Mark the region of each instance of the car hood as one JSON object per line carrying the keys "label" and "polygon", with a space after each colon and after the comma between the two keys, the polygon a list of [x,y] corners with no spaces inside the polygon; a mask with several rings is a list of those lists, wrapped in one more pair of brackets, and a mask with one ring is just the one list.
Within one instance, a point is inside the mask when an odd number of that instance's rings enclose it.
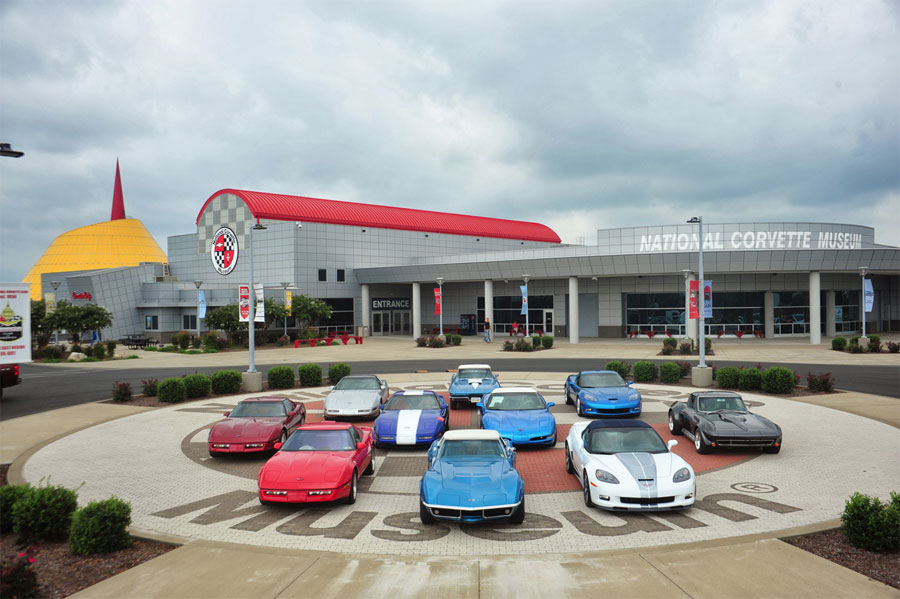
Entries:
{"label": "car hood", "polygon": [[462,392],[473,392],[478,391],[486,393],[498,387],[499,387],[494,378],[473,378],[463,379],[457,378],[451,386],[451,390]]}
{"label": "car hood", "polygon": [[366,409],[373,410],[379,405],[381,397],[379,391],[375,390],[337,390],[329,393],[324,400],[324,405],[325,409],[356,410]]}
{"label": "car hood", "polygon": [[252,418],[233,418],[220,421],[214,425],[210,434],[210,441],[245,443],[262,440],[269,440],[279,436],[283,425],[283,419],[276,417],[267,418],[256,417]]}
{"label": "car hood", "polygon": [[523,488],[521,477],[510,465],[508,461],[502,458],[451,458],[437,460],[426,473],[422,485],[423,499],[428,503],[439,505],[455,505],[471,508],[493,505],[508,505],[516,503],[521,500]]}
{"label": "car hood", "polygon": [[751,413],[726,413],[705,414],[705,419],[713,428],[716,434],[729,434],[737,436],[759,434],[777,434],[781,431],[778,426],[767,418]]}
{"label": "car hood", "polygon": [[305,488],[311,483],[338,483],[351,462],[353,451],[332,452],[328,451],[279,451],[264,465],[260,473],[260,481],[263,485],[278,483],[279,487],[289,488],[296,483],[296,488]]}
{"label": "car hood", "polygon": [[609,387],[587,388],[581,388],[585,394],[588,401],[601,401],[603,402],[612,400],[615,401],[636,400],[640,394],[634,388],[627,387]]}
{"label": "car hood", "polygon": [[688,465],[682,457],[670,452],[657,453],[637,452],[628,452],[607,455],[599,454],[590,454],[589,461],[590,469],[600,468],[613,474],[621,481],[643,479],[651,479],[665,481],[670,481],[675,472]]}
{"label": "car hood", "polygon": [[439,410],[392,410],[382,412],[375,421],[374,426],[376,432],[380,435],[396,433],[398,423],[402,413],[406,422],[411,423],[415,422],[415,426],[418,434],[423,434],[432,433],[437,429],[442,428],[440,419],[441,413]]}
{"label": "car hood", "polygon": [[555,419],[551,414],[543,410],[513,410],[509,411],[497,410],[487,410],[482,419],[482,427],[504,432],[513,432],[549,429],[555,428]]}

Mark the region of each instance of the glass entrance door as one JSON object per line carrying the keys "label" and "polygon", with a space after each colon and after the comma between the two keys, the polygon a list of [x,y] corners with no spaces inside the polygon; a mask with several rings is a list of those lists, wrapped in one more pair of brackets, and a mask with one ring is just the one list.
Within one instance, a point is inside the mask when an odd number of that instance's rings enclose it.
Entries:
{"label": "glass entrance door", "polygon": [[372,324],[371,335],[388,335],[391,331],[391,313],[386,311],[377,311],[372,313]]}
{"label": "glass entrance door", "polygon": [[552,336],[554,331],[553,326],[553,309],[545,309],[543,312],[543,331],[544,335]]}

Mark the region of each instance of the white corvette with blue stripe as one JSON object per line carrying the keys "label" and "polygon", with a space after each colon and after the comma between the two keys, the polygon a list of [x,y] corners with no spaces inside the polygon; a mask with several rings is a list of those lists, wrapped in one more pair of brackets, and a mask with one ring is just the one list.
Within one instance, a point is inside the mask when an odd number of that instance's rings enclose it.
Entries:
{"label": "white corvette with blue stripe", "polygon": [[396,445],[410,446],[422,444],[430,445],[434,441],[440,438],[449,427],[448,416],[448,406],[441,396],[432,391],[400,391],[393,394],[389,400],[380,408],[380,414],[375,421],[373,429],[375,446]]}
{"label": "white corvette with blue stripe", "polygon": [[697,482],[692,468],[684,459],[670,451],[678,442],[671,439],[667,445],[650,425],[642,421],[597,420],[590,422],[578,422],[571,427],[565,446],[565,468],[581,482],[586,506],[611,510],[634,511],[658,511],[688,508],[694,504]]}

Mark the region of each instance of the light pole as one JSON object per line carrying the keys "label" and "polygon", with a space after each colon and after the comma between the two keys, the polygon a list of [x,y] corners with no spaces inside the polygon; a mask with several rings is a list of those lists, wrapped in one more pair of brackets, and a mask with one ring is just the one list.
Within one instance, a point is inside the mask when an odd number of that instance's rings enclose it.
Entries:
{"label": "light pole", "polygon": [[525,337],[529,336],[529,308],[527,303],[528,291],[528,282],[531,276],[532,275],[526,274],[522,276],[522,278],[525,284],[525,292],[523,296],[525,314],[526,318],[525,329]]}
{"label": "light pole", "polygon": [[[54,312],[56,311],[56,307],[58,304],[58,300],[56,297],[56,292],[61,285],[61,281],[51,281],[50,283],[54,290]],[[59,346],[59,331],[58,326],[55,330],[55,345]]]}
{"label": "light pole", "polygon": [[259,218],[256,223],[250,228],[249,239],[249,274],[251,293],[251,302],[250,317],[248,325],[249,333],[249,364],[248,373],[256,373],[255,362],[255,320],[256,302],[253,271],[253,230],[264,230],[267,228],[259,223]]}
{"label": "light pole", "polygon": [[698,366],[701,368],[706,368],[705,353],[705,288],[703,264],[703,247],[704,243],[703,238],[702,216],[700,217],[692,217],[687,223],[691,224],[698,223],[699,253],[698,269],[700,291],[698,301],[699,325],[698,335],[699,355],[699,362]]}
{"label": "light pole", "polygon": [[[287,291],[290,286],[290,282],[281,282],[281,286],[283,287],[284,291],[284,302],[285,308],[287,311]],[[284,337],[287,337],[287,330],[288,314],[286,313],[284,317]]]}
{"label": "light pole", "polygon": [[435,279],[439,287],[440,308],[439,311],[439,324],[440,336],[443,337],[444,336],[443,325],[443,318],[442,320],[443,312],[443,303],[442,285],[445,279],[442,277],[438,277]]}
{"label": "light pole", "polygon": [[195,280],[194,283],[197,290],[197,313],[196,318],[197,334],[197,338],[199,342],[200,336],[200,288],[203,282],[202,280]]}
{"label": "light pole", "polygon": [[857,267],[861,277],[861,300],[860,304],[862,328],[862,339],[867,339],[866,330],[866,317],[865,278],[869,267]]}

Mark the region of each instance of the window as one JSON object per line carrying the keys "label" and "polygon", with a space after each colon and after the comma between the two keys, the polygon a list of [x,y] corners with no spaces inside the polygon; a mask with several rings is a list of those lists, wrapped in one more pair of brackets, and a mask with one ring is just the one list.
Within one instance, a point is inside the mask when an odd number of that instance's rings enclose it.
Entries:
{"label": "window", "polygon": [[145,315],[145,330],[159,330],[159,320],[158,322],[159,317],[156,315]]}
{"label": "window", "polygon": [[326,269],[318,269],[318,280],[319,282],[323,282],[327,281],[327,273]]}
{"label": "window", "polygon": [[343,269],[338,269],[337,272],[337,281],[340,282],[345,282],[345,270]]}
{"label": "window", "polygon": [[183,329],[185,330],[192,331],[197,329],[197,319],[196,315],[189,315],[185,314],[187,315],[183,315]]}

